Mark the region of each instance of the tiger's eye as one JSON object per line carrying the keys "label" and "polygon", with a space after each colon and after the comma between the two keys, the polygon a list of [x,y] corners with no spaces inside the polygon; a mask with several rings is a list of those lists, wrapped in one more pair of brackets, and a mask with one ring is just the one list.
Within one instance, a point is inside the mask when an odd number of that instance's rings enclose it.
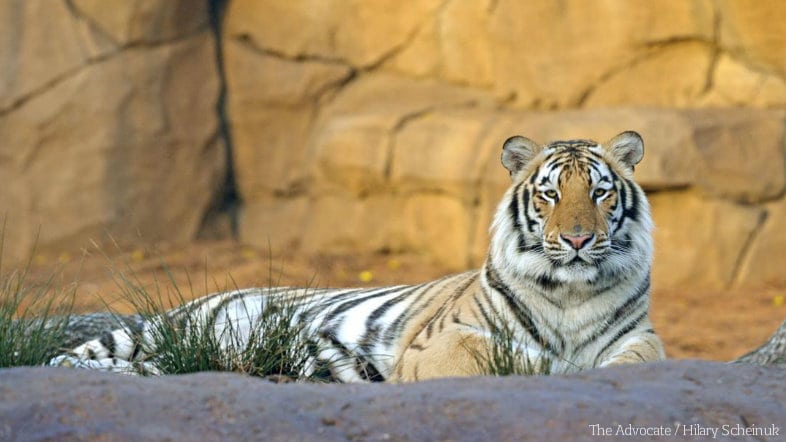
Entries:
{"label": "tiger's eye", "polygon": [[551,189],[544,191],[545,196],[551,199],[556,199],[558,195],[557,191],[552,189]]}
{"label": "tiger's eye", "polygon": [[606,189],[598,188],[594,190],[593,195],[594,197],[599,198],[603,196],[607,193],[607,190]]}

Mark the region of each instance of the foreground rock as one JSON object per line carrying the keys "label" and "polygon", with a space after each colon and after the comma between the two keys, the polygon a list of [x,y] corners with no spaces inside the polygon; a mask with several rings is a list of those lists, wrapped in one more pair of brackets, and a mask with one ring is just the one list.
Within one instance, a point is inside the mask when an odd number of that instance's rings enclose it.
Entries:
{"label": "foreground rock", "polygon": [[691,431],[718,429],[717,440],[747,440],[730,432],[748,428],[779,432],[779,436],[758,438],[777,441],[786,432],[786,371],[782,368],[695,361],[673,361],[651,365],[591,371],[572,376],[451,379],[406,385],[278,385],[238,375],[209,373],[165,378],[135,378],[63,369],[20,368],[0,371],[0,440],[322,440],[599,440],[591,431],[611,428],[611,433],[647,430],[672,436],[638,436],[635,440],[693,440]]}

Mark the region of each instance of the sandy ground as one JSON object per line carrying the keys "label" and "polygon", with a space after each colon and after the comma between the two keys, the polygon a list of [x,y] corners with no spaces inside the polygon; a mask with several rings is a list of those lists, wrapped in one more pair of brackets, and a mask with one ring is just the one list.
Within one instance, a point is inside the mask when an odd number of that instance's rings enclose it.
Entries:
{"label": "sandy ground", "polygon": [[[57,270],[56,286],[65,287],[77,280],[75,304],[78,313],[110,309],[122,313],[130,313],[133,309],[120,287],[128,287],[129,280],[153,293],[159,292],[165,296],[191,298],[226,288],[279,285],[321,287],[371,286],[416,283],[430,280],[450,272],[418,256],[406,255],[339,256],[304,257],[293,255],[271,255],[266,251],[229,241],[211,241],[178,246],[160,245],[153,249],[123,249],[112,246],[72,253],[38,253],[33,258],[30,266],[32,278],[43,278]],[[656,330],[664,341],[668,356],[672,358],[696,358],[716,360],[730,360],[756,347],[768,338],[786,316],[786,306],[783,301],[784,290],[666,291],[655,287],[653,295],[651,316]],[[171,288],[177,286],[179,294]]]}

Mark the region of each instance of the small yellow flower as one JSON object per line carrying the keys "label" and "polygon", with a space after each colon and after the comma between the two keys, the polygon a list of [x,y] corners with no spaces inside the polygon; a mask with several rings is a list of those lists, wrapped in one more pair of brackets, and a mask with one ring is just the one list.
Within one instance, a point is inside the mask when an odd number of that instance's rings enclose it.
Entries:
{"label": "small yellow flower", "polygon": [[359,273],[358,278],[360,281],[365,283],[370,282],[373,280],[373,276],[372,272],[368,270],[364,270]]}
{"label": "small yellow flower", "polygon": [[258,253],[253,249],[248,247],[244,247],[246,248],[241,249],[241,255],[244,259],[249,260],[254,260],[258,258]]}
{"label": "small yellow flower", "polygon": [[137,263],[143,261],[145,258],[145,251],[141,249],[135,249],[131,254],[131,259],[132,261]]}
{"label": "small yellow flower", "polygon": [[401,264],[400,265],[400,261],[394,258],[392,258],[387,261],[387,267],[391,270],[395,270],[399,268]]}
{"label": "small yellow flower", "polygon": [[775,307],[779,307],[783,306],[786,300],[784,296],[785,295],[778,294],[780,295],[775,295],[773,298],[773,304]]}
{"label": "small yellow flower", "polygon": [[71,254],[67,252],[62,252],[58,257],[58,262],[62,264],[64,264],[70,262],[71,258]]}

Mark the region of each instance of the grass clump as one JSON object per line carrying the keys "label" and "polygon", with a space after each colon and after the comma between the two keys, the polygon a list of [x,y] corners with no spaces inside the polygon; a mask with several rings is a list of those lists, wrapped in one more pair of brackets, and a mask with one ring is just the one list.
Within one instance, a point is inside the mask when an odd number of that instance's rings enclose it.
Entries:
{"label": "grass clump", "polygon": [[[197,303],[190,303],[170,274],[164,289],[157,281],[151,290],[143,286],[132,272],[130,276],[116,272],[116,280],[123,294],[148,324],[143,333],[145,342],[143,348],[147,355],[142,362],[148,373],[163,374],[182,374],[206,371],[226,371],[279,380],[321,380],[327,377],[327,372],[309,367],[317,350],[317,339],[308,333],[307,325],[297,321],[298,305],[291,294],[275,289],[275,295],[267,296],[262,307],[262,297],[256,296],[248,302],[238,302],[229,308],[206,308]],[[223,290],[216,291],[226,293],[231,291],[226,284]],[[194,294],[189,280],[190,294]],[[180,306],[170,310],[169,305]]]}
{"label": "grass clump", "polygon": [[60,351],[63,344],[67,339],[69,321],[76,287],[61,289],[54,288],[55,273],[42,281],[34,281],[29,277],[30,261],[20,270],[4,273],[2,267],[3,234],[0,229],[0,368],[19,366],[35,366],[45,364]]}
{"label": "grass clump", "polygon": [[518,375],[522,376],[539,375],[546,375],[550,374],[551,359],[544,352],[534,357],[526,351],[527,343],[521,341],[507,321],[502,320],[493,325],[491,335],[487,341],[487,345],[482,350],[470,349],[471,353],[482,373],[486,375],[501,376]]}

